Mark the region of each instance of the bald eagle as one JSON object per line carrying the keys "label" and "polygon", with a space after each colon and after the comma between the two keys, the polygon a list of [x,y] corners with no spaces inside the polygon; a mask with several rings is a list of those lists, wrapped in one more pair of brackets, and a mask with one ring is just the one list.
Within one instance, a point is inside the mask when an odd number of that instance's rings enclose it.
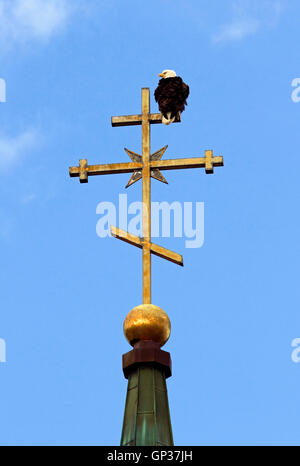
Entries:
{"label": "bald eagle", "polygon": [[171,70],[164,70],[159,76],[161,78],[154,94],[156,102],[158,102],[159,108],[162,115],[162,122],[166,125],[175,122],[176,116],[180,116],[187,104],[186,100],[189,95],[189,86],[183,82],[182,78],[177,76],[175,71]]}

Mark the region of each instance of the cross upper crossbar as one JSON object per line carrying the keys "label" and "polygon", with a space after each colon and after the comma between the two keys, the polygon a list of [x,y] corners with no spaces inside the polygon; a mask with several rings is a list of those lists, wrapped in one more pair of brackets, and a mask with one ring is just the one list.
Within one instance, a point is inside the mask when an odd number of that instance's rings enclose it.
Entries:
{"label": "cross upper crossbar", "polygon": [[[111,123],[113,127],[127,126],[142,125],[143,114],[142,116],[142,114],[138,115],[116,116],[115,116],[111,118]],[[159,112],[158,114],[150,114],[149,117],[149,123],[152,124],[161,124],[162,122],[162,116]],[[177,123],[181,123],[181,119],[179,115],[177,115],[175,121],[173,122]]]}

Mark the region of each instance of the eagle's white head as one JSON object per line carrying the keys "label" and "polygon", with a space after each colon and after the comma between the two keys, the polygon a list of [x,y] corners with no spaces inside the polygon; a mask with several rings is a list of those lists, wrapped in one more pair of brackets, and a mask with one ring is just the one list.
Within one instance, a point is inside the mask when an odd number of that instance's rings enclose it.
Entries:
{"label": "eagle's white head", "polygon": [[172,78],[177,76],[175,71],[173,70],[164,70],[163,72],[159,74],[159,77],[166,79],[167,78]]}

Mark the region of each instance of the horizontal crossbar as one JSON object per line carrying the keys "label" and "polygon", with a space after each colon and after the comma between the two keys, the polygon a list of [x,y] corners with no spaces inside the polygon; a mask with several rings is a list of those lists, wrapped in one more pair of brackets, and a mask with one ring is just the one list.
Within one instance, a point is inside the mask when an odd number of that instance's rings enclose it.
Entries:
{"label": "horizontal crossbar", "polygon": [[[70,167],[69,170],[70,177],[79,177],[81,183],[87,183],[89,175],[90,176],[129,173],[133,173],[134,171],[143,169],[143,163],[135,162],[92,165],[88,165],[87,160],[82,158],[79,162],[79,167]],[[219,167],[224,166],[223,157],[219,156],[214,157],[211,151],[206,151],[206,157],[200,157],[175,159],[161,160],[151,160],[150,163],[151,169],[168,170],[188,169],[197,168],[205,168],[207,173],[213,173],[214,167]]]}
{"label": "horizontal crossbar", "polygon": [[[197,158],[191,158],[173,159],[167,160],[151,161],[151,168],[158,168],[161,170],[173,170],[184,169],[201,168],[205,168],[207,164],[207,157],[201,157]],[[217,156],[212,158],[212,164],[217,167],[224,165],[223,157]]]}
{"label": "horizontal crossbar", "polygon": [[[142,125],[142,115],[140,114],[138,115],[117,116],[113,116],[111,119],[111,123],[113,127],[129,126],[138,125]],[[158,124],[162,123],[162,115],[159,113],[155,114],[150,114],[149,116],[149,120],[150,124]],[[177,117],[174,122],[179,123],[181,122],[181,118]]]}
{"label": "horizontal crossbar", "polygon": [[82,173],[86,173],[88,176],[103,175],[118,173],[131,173],[136,170],[143,168],[143,164],[135,162],[129,162],[127,163],[116,163],[112,164],[92,165],[83,166],[83,168],[79,167],[70,167],[69,170],[70,177],[79,177]]}

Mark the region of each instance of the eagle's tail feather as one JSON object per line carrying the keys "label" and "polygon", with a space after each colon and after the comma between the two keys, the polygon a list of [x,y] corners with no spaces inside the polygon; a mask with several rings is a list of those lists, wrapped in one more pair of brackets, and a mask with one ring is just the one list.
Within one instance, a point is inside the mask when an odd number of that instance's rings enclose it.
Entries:
{"label": "eagle's tail feather", "polygon": [[163,115],[162,116],[162,122],[163,124],[168,125],[174,122],[176,117],[172,117],[172,112],[169,112],[165,115],[167,116]]}

